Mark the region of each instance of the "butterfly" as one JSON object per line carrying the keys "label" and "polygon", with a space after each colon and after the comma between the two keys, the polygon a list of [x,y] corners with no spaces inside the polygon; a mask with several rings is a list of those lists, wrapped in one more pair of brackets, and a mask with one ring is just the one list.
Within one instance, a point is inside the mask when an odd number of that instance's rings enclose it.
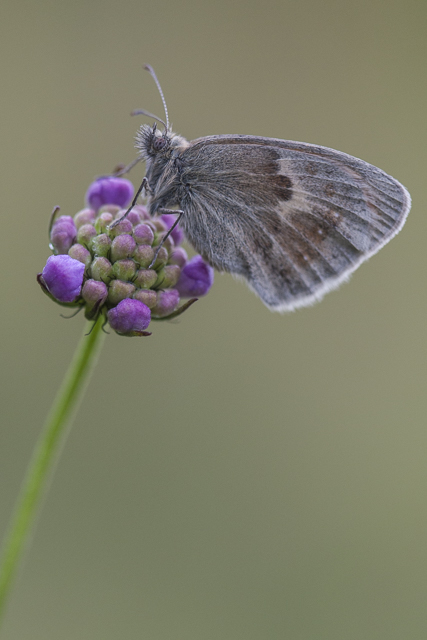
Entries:
{"label": "butterfly", "polygon": [[174,212],[189,241],[208,263],[217,269],[241,277],[271,310],[283,312],[312,304],[345,281],[356,268],[385,245],[403,226],[411,205],[410,194],[399,182],[381,170],[361,160],[341,152],[313,144],[245,135],[213,135],[189,141],[170,130],[167,109],[160,85],[152,68],[146,65],[157,84],[165,108],[166,122],[143,110],[135,112],[151,116],[163,124],[163,131],[155,125],[141,125],[136,136],[137,159],[146,161],[146,175],[129,211],[144,188],[148,194],[148,209],[151,215]]}

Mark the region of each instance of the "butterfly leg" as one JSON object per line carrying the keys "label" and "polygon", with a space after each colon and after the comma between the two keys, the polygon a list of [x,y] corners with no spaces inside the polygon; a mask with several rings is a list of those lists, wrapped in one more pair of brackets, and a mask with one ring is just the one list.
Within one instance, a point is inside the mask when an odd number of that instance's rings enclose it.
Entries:
{"label": "butterfly leg", "polygon": [[133,200],[130,206],[127,210],[123,216],[113,222],[108,228],[111,229],[118,225],[122,220],[124,220],[129,213],[136,204],[139,196],[144,188],[150,193],[152,193],[152,190],[150,186],[146,177],[144,177],[140,186],[137,191]]}
{"label": "butterfly leg", "polygon": [[176,219],[165,235],[162,239],[160,243],[157,247],[152,261],[148,268],[151,268],[154,264],[156,260],[161,247],[166,240],[179,223],[184,213],[182,210],[161,208],[158,211],[163,214],[178,214]]}

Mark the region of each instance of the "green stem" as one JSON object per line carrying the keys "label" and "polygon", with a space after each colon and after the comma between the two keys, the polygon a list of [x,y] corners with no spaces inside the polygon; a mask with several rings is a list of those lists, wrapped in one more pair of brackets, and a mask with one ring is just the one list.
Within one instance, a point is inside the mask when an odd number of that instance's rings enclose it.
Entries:
{"label": "green stem", "polygon": [[61,387],[59,391],[33,453],[15,509],[4,544],[0,564],[0,621],[4,613],[6,601],[29,534],[40,498],[50,470],[62,444],[65,440],[67,423],[69,423],[72,413],[77,407],[79,400],[82,396],[98,355],[104,334],[102,330],[103,319],[102,315],[95,324],[91,323],[86,327],[86,332],[92,329],[91,333],[82,337]]}

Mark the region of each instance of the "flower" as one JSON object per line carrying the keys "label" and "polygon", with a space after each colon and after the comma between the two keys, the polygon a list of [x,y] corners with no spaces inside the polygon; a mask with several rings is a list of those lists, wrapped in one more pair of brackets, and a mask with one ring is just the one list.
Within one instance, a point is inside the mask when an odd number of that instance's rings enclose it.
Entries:
{"label": "flower", "polygon": [[116,205],[120,207],[125,207],[129,205],[132,199],[134,191],[132,183],[125,179],[112,176],[110,177],[101,177],[91,184],[86,194],[86,200],[91,208],[97,211],[104,205]]}
{"label": "flower", "polygon": [[136,299],[132,299],[126,298],[120,302],[113,308],[108,311],[107,317],[112,328],[117,332],[123,335],[137,335],[148,327],[151,319],[151,313],[149,308],[142,302]]}
{"label": "flower", "polygon": [[179,292],[175,289],[166,289],[166,290],[158,292],[157,297],[157,302],[153,310],[153,315],[160,318],[165,317],[169,315],[175,310],[179,303]]}
{"label": "flower", "polygon": [[42,278],[49,292],[59,301],[65,303],[72,302],[80,295],[84,276],[85,266],[83,263],[70,257],[69,255],[54,255],[49,257],[42,272]]}
{"label": "flower", "polygon": [[68,216],[61,216],[55,220],[52,226],[50,237],[51,242],[54,249],[57,254],[67,254],[75,239],[77,234],[77,229],[72,217]]}
{"label": "flower", "polygon": [[120,219],[126,214],[126,206],[134,194],[131,183],[120,178],[112,177],[97,179],[89,188],[86,196],[89,207],[81,210],[72,217],[62,216],[53,221],[50,235],[51,247],[55,254],[48,259],[42,274],[38,274],[38,281],[45,293],[61,304],[84,307],[85,318],[96,321],[101,315],[119,335],[133,336],[152,335],[145,331],[152,319],[163,320],[177,317],[187,310],[197,298],[190,300],[179,307],[180,295],[190,297],[206,294],[213,282],[213,270],[198,256],[189,261],[186,252],[179,244],[183,237],[182,230],[176,229],[164,242],[164,236],[175,220],[174,214],[151,219],[145,205],[135,205],[130,213],[114,227],[112,221]]}
{"label": "flower", "polygon": [[212,267],[206,263],[200,255],[195,255],[183,268],[180,277],[176,285],[176,288],[182,297],[203,296],[207,294],[213,284],[214,276],[214,272]]}
{"label": "flower", "polygon": [[84,284],[82,290],[82,297],[86,303],[85,315],[89,320],[97,317],[99,308],[104,304],[108,294],[108,290],[105,283],[94,279],[88,279]]}

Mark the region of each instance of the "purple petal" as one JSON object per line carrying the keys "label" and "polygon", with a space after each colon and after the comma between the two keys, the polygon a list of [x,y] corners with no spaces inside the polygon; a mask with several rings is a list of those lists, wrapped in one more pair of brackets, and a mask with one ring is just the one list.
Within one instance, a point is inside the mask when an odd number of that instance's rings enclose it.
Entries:
{"label": "purple petal", "polygon": [[151,314],[150,310],[145,304],[138,300],[134,299],[126,298],[108,312],[108,320],[112,328],[120,334],[128,334],[137,331],[144,331],[148,326],[151,319]]}
{"label": "purple petal", "polygon": [[84,276],[85,266],[82,262],[74,259],[67,255],[58,255],[49,257],[42,273],[43,278],[50,293],[60,302],[73,302],[80,294]]}
{"label": "purple petal", "polygon": [[200,255],[196,255],[183,267],[180,278],[176,286],[176,288],[182,297],[202,296],[207,294],[213,284],[214,278],[214,271],[212,267],[206,263]]}
{"label": "purple petal", "polygon": [[132,199],[134,191],[132,183],[126,179],[114,177],[104,177],[97,180],[90,185],[86,195],[86,200],[90,207],[96,211],[105,205],[116,205],[123,208],[129,205]]}

